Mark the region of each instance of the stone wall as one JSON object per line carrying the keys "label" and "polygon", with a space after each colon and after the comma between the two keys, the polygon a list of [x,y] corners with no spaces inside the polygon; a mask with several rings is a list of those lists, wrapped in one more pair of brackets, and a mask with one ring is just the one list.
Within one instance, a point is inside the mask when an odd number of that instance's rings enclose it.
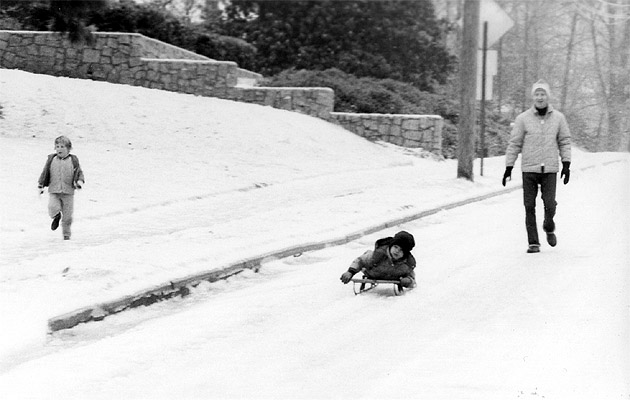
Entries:
{"label": "stone wall", "polygon": [[333,112],[334,102],[334,91],[329,88],[257,87],[262,75],[241,69],[235,62],[214,60],[180,48],[138,34],[124,33],[95,33],[93,45],[73,44],[64,35],[52,32],[0,31],[0,68],[14,68],[36,73],[104,81],[205,96],[214,97],[269,106],[280,109],[299,112],[337,123],[346,129],[370,140],[381,140],[405,147],[420,147],[441,156],[441,136],[443,121],[439,116],[425,115],[358,114]]}
{"label": "stone wall", "polygon": [[296,111],[330,121],[330,116],[334,106],[334,91],[329,88],[291,88],[269,87],[241,87],[236,89],[228,89],[218,97],[231,100],[265,105],[280,109]]}
{"label": "stone wall", "polygon": [[[0,31],[0,68],[19,69],[36,73],[104,81],[205,96],[216,97],[259,104],[302,113],[326,119],[333,109],[334,93],[328,88],[262,88],[254,87],[263,76],[241,69],[234,62],[213,60],[186,50],[137,34],[123,33],[95,33],[93,45],[73,44],[64,35],[52,32],[10,31]],[[239,80],[247,81],[247,85],[238,85]]]}
{"label": "stone wall", "polygon": [[[90,79],[141,86],[154,87],[162,82],[166,82],[167,90],[172,90],[171,80],[199,81],[214,86],[235,86],[238,74],[236,62],[215,61],[143,36],[139,34],[113,33],[96,33],[93,45],[74,44],[68,41],[64,35],[50,32],[0,31],[0,66],[4,68],[17,68],[31,72],[77,78]],[[177,57],[177,59],[166,59],[158,54],[161,50],[170,57]],[[165,75],[162,79],[156,75]]]}
{"label": "stone wall", "polygon": [[442,136],[443,118],[437,115],[378,114],[337,113],[333,112],[330,117],[338,124],[360,136],[364,137],[370,140],[379,140],[410,148],[420,148],[438,155],[442,155]]}

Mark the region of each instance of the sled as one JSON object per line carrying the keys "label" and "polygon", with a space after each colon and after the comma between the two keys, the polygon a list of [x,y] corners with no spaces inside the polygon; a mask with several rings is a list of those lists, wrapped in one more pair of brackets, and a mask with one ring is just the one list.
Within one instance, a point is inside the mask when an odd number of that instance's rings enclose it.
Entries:
{"label": "sled", "polygon": [[353,290],[356,295],[369,291],[375,288],[381,284],[389,284],[393,285],[394,295],[398,296],[403,294],[404,288],[401,284],[399,280],[378,280],[366,278],[365,277],[360,279],[356,278],[350,280],[353,284]]}

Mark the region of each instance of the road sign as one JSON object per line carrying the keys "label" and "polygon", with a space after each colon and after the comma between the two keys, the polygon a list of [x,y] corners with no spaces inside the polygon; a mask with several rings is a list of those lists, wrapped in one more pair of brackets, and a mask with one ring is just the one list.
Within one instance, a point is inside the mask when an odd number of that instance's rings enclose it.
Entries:
{"label": "road sign", "polygon": [[[487,47],[491,47],[495,43],[514,25],[514,21],[510,17],[494,0],[482,0],[480,4],[479,39],[483,37],[483,26],[484,22],[488,22],[487,43]],[[480,47],[481,45],[481,39],[480,41]]]}

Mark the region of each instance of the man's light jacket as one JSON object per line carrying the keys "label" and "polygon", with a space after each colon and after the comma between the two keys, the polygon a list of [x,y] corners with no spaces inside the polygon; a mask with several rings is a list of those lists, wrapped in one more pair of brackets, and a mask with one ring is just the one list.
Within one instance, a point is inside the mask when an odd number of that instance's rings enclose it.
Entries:
{"label": "man's light jacket", "polygon": [[516,118],[506,152],[506,166],[513,166],[521,152],[521,172],[534,172],[557,173],[559,169],[559,158],[564,162],[571,162],[571,134],[565,116],[549,104],[546,116],[539,116],[534,106],[522,113]]}

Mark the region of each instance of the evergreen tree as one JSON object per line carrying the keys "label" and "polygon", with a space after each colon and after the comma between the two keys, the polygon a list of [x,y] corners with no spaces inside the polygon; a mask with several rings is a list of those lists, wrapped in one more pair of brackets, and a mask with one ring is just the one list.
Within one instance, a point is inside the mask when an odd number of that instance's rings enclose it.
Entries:
{"label": "evergreen tree", "polygon": [[70,40],[75,42],[80,41],[86,41],[90,42],[92,39],[90,30],[86,25],[85,21],[94,11],[106,7],[108,0],[75,0],[71,1],[61,0],[50,0],[50,8],[52,15],[52,22],[50,27],[51,31],[66,32]]}
{"label": "evergreen tree", "polygon": [[240,37],[254,45],[258,51],[257,69],[264,74],[273,75],[288,68],[321,70],[331,68],[336,68],[355,75],[395,79],[412,83],[420,89],[429,90],[437,83],[444,83],[454,64],[454,57],[450,55],[443,44],[443,29],[435,17],[431,1],[374,1],[362,0],[340,1],[327,0],[319,1],[266,1],[234,0],[226,10],[227,17],[222,26],[224,34]]}

